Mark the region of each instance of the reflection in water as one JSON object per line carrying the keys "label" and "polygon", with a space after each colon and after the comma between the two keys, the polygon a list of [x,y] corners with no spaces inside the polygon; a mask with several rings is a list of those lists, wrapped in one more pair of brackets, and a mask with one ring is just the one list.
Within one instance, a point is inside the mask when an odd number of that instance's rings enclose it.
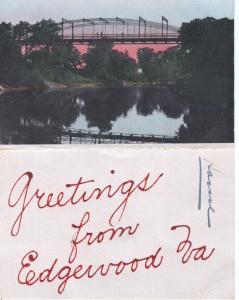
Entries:
{"label": "reflection in water", "polygon": [[12,92],[0,96],[0,141],[5,144],[9,143],[16,144],[31,144],[54,143],[55,141],[56,130],[61,130],[62,126],[70,126],[71,123],[74,122],[76,117],[79,112],[79,108],[75,103],[75,98],[69,97],[67,102],[59,93],[54,94],[49,92],[44,93],[28,92]]}
{"label": "reflection in water", "polygon": [[[217,77],[208,73],[202,78],[193,77],[187,84],[187,91],[184,101],[185,99],[188,104],[189,111],[184,113],[184,121],[185,125],[181,126],[179,130],[179,136],[180,142],[189,143],[187,142],[195,143],[199,142],[208,143],[234,143],[234,82],[231,77],[225,78],[221,76]],[[233,75],[233,67],[231,71]]]}
{"label": "reflection in water", "polygon": [[[59,136],[63,129],[82,129],[95,130],[103,132],[118,132],[140,134],[150,134],[175,136],[179,130],[180,136],[180,141],[187,142],[193,140],[190,136],[190,127],[195,129],[191,131],[194,135],[195,142],[204,142],[204,136],[207,136],[206,132],[202,133],[196,130],[197,123],[201,125],[205,111],[201,113],[200,108],[188,108],[178,96],[174,92],[167,88],[151,87],[131,87],[127,88],[112,88],[78,89],[38,92],[12,92],[0,96],[0,143],[5,144],[47,144],[59,142]],[[220,112],[211,110],[207,123],[207,132],[212,127],[217,139],[220,135],[220,128],[214,128],[215,118],[219,118],[218,113]],[[223,127],[223,122],[226,118],[225,112],[224,116],[220,118],[220,123]],[[218,142],[214,140],[212,135],[212,142]],[[228,133],[232,128],[227,128]]]}
{"label": "reflection in water", "polygon": [[[81,111],[75,123],[71,125],[71,129],[86,129],[99,130],[102,132],[120,132],[134,134],[151,134],[175,136],[176,132],[183,123],[183,116],[184,106],[177,104],[176,94],[175,96],[169,89],[149,88],[122,88],[108,89],[95,90],[93,93],[91,90],[87,90],[81,94],[81,100],[82,106]],[[168,100],[168,106],[166,104]]]}

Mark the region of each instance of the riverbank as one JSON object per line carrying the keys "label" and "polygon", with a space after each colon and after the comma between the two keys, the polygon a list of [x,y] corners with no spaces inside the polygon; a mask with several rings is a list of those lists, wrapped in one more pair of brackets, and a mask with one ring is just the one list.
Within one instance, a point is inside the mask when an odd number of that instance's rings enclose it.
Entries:
{"label": "riverbank", "polygon": [[148,86],[158,86],[170,88],[174,88],[176,83],[172,82],[152,82],[152,83],[141,81],[124,81],[117,84],[109,82],[101,82],[97,81],[87,82],[75,82],[71,83],[67,82],[61,82],[45,81],[44,86],[15,86],[17,87],[9,86],[4,84],[0,84],[0,95],[4,93],[10,92],[13,91],[31,91],[52,90],[66,89],[75,88],[87,88],[108,87],[137,87],[137,86],[141,87]]}
{"label": "riverbank", "polygon": [[3,84],[0,84],[0,95],[7,92],[16,91],[24,91],[29,90],[29,88],[24,86],[14,87]]}
{"label": "riverbank", "polygon": [[35,87],[29,86],[15,86],[17,87],[0,84],[0,94],[1,94],[13,91],[33,91],[50,90],[48,89],[56,90],[60,89],[79,88],[95,88],[103,85],[99,83],[67,83],[49,82],[45,82],[44,86],[33,86]]}

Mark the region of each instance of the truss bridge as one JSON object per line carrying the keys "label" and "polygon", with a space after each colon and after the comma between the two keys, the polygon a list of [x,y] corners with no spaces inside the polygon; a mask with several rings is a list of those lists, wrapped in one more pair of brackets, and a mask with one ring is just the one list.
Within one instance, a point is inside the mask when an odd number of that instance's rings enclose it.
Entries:
{"label": "truss bridge", "polygon": [[70,20],[62,19],[62,21],[59,25],[61,29],[60,36],[61,34],[61,42],[65,43],[86,44],[91,44],[97,41],[108,41],[117,44],[157,44],[177,44],[180,42],[179,33],[179,28],[171,25],[165,17],[162,18],[160,23],[148,21],[141,17],[137,19],[124,19],[118,17],[114,18],[84,18],[76,20]]}

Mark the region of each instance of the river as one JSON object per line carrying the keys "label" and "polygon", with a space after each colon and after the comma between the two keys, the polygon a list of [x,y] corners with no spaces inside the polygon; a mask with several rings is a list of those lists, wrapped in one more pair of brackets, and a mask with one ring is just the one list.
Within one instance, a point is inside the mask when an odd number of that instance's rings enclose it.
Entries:
{"label": "river", "polygon": [[[67,131],[86,130],[92,132],[147,135],[160,135],[170,137],[178,137],[178,142],[228,142],[231,138],[229,131],[234,130],[221,122],[217,122],[215,127],[215,121],[218,117],[218,112],[211,110],[208,117],[208,108],[199,107],[195,110],[188,107],[172,89],[164,87],[101,87],[96,88],[53,90],[48,90],[41,92],[34,91],[12,92],[0,95],[0,144],[52,144],[59,143],[59,133]],[[207,132],[201,133],[203,125],[207,124]],[[75,139],[75,143],[79,143],[79,140]],[[200,117],[195,116],[195,111]],[[222,124],[224,128],[222,133]]]}

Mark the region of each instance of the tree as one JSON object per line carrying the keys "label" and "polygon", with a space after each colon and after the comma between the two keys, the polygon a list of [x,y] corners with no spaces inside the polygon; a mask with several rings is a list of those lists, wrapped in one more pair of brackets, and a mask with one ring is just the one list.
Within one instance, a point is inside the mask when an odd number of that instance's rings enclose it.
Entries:
{"label": "tree", "polygon": [[233,98],[233,86],[234,68],[233,64],[234,48],[234,21],[225,18],[218,20],[211,18],[206,18],[201,20],[197,19],[192,21],[189,23],[183,23],[180,32],[182,46],[180,58],[182,62],[182,68],[186,81],[188,93],[193,95],[196,89],[198,92],[194,100],[209,102],[207,101],[217,104],[222,104]]}
{"label": "tree", "polygon": [[127,52],[123,53],[113,49],[112,43],[104,42],[98,42],[93,45],[84,56],[84,61],[86,65],[85,69],[85,73],[89,76],[98,79],[109,82],[121,82],[124,80],[134,80],[136,72],[136,64],[134,60],[129,57]]}
{"label": "tree", "polygon": [[184,99],[188,102],[189,112],[184,118],[185,125],[180,128],[179,135],[182,141],[195,142],[195,137],[200,137],[197,142],[206,141],[210,142],[215,141],[215,136],[219,134],[218,141],[223,142],[233,142],[234,100],[234,63],[233,59],[234,55],[234,21],[225,18],[217,20],[213,18],[206,18],[201,20],[197,19],[188,23],[184,23],[180,31],[181,41],[181,48],[180,57],[184,79],[181,83],[181,88]]}
{"label": "tree", "polygon": [[162,52],[155,52],[154,49],[148,48],[141,48],[143,49],[139,49],[138,54],[139,65],[142,69],[144,75],[146,79],[150,82],[156,81],[160,79],[161,72],[160,65],[160,61],[162,54]]}
{"label": "tree", "polygon": [[182,69],[180,57],[181,50],[177,47],[173,47],[164,52],[162,56],[161,57],[160,65],[161,69],[161,81],[163,81],[170,82],[168,81],[176,82],[182,75]]}
{"label": "tree", "polygon": [[133,80],[135,79],[136,69],[136,65],[135,60],[129,57],[127,52],[121,52],[113,49],[110,55],[109,69],[109,73],[112,77],[117,79],[118,81],[129,80]]}
{"label": "tree", "polygon": [[20,75],[23,62],[20,49],[16,40],[14,39],[13,34],[13,28],[11,23],[6,23],[4,22],[0,24],[0,82],[8,84],[10,83],[14,83]]}
{"label": "tree", "polygon": [[77,69],[77,68],[81,63],[81,56],[79,51],[72,46],[65,46],[61,45],[59,46],[54,46],[52,49],[51,54],[51,59],[50,64],[54,65],[52,66],[63,67],[69,69]]}
{"label": "tree", "polygon": [[28,22],[20,21],[19,23],[14,26],[13,27],[13,34],[14,38],[18,40],[19,41],[20,41],[27,36],[25,35],[30,32],[31,27],[29,23]]}
{"label": "tree", "polygon": [[[32,87],[32,88],[45,86],[45,80],[55,80],[64,81],[64,77],[68,80],[77,80],[77,76],[76,72],[70,72],[76,70],[81,60],[79,52],[72,45],[51,46],[62,38],[59,35],[59,25],[52,20],[43,20],[32,25],[27,22],[20,22],[14,26],[10,23],[0,23],[0,82],[3,83],[16,86],[19,85],[26,85]],[[23,51],[23,46],[26,46],[28,51]],[[66,69],[70,71],[67,74]],[[24,44],[23,41],[28,43]]]}
{"label": "tree", "polygon": [[37,46],[45,47],[48,51],[49,53],[50,49],[50,47],[54,41],[55,43],[61,39],[59,33],[61,29],[60,27],[54,20],[50,19],[48,20],[42,19],[41,21],[36,23],[31,26],[30,30],[30,34],[29,41],[31,45],[33,48]]}
{"label": "tree", "polygon": [[110,60],[110,55],[113,47],[112,43],[104,42],[97,42],[90,47],[87,52],[84,56],[84,61],[86,65],[85,71],[87,75],[88,75],[94,78],[98,78],[104,80],[110,80],[110,76],[108,68],[109,68]]}
{"label": "tree", "polygon": [[226,76],[233,77],[233,65],[234,43],[234,21],[225,18],[223,19],[217,20],[213,18],[205,18],[204,20],[196,19],[188,23],[183,23],[180,32],[182,46],[182,50],[184,55],[184,72],[192,75],[199,73],[199,70],[206,70],[209,76],[214,75]]}

